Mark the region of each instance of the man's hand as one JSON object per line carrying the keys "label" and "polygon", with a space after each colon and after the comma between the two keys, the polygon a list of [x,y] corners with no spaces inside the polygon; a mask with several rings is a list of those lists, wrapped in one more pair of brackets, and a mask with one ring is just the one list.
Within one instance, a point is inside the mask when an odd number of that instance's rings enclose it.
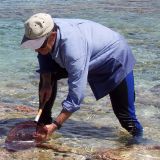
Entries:
{"label": "man's hand", "polygon": [[[40,126],[37,127],[37,130],[35,134],[33,135],[36,141],[39,142],[44,142],[49,139],[49,138],[52,134],[53,133],[58,129],[57,125],[53,123],[52,124]],[[63,109],[56,119],[57,122],[62,125],[72,114],[73,113],[68,112]]]}

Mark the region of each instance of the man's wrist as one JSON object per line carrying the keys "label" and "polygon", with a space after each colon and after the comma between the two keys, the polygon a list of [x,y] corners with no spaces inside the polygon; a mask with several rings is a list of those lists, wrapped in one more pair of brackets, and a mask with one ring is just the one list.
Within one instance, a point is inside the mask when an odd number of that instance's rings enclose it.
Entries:
{"label": "man's wrist", "polygon": [[63,126],[55,120],[54,122],[53,120],[53,124],[57,127],[58,130]]}
{"label": "man's wrist", "polygon": [[57,126],[57,129],[60,129],[63,123],[70,117],[72,113],[65,111],[64,112],[64,108],[58,116],[53,123],[54,126]]}

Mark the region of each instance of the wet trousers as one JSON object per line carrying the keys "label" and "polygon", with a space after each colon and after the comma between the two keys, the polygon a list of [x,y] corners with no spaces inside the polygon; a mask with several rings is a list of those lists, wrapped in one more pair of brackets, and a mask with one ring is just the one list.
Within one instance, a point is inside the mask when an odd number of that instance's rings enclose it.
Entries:
{"label": "wet trousers", "polygon": [[135,103],[134,105],[135,100],[134,81],[133,71],[126,76],[126,77],[114,90],[109,93],[113,109],[113,110],[121,125],[124,128],[134,136],[141,136],[143,133],[143,128],[139,121],[137,120],[135,112]]}

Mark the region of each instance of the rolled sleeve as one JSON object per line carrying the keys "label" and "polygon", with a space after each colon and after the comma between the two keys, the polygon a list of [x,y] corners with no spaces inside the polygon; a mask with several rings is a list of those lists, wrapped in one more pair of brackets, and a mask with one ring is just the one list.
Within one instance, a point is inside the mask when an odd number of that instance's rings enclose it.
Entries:
{"label": "rolled sleeve", "polygon": [[[70,100],[65,100],[62,102],[62,106],[64,110],[68,110],[67,111],[72,113],[80,109],[79,105],[76,105],[74,102],[70,102]],[[72,104],[74,103],[74,105]]]}

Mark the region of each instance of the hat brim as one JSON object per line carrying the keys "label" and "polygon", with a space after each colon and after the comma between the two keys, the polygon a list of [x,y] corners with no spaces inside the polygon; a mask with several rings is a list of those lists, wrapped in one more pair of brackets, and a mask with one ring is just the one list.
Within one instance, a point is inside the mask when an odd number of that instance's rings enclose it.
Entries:
{"label": "hat brim", "polygon": [[43,44],[47,37],[47,35],[37,39],[31,39],[27,38],[24,34],[24,36],[21,43],[21,47],[25,48],[29,48],[34,50],[40,48]]}

